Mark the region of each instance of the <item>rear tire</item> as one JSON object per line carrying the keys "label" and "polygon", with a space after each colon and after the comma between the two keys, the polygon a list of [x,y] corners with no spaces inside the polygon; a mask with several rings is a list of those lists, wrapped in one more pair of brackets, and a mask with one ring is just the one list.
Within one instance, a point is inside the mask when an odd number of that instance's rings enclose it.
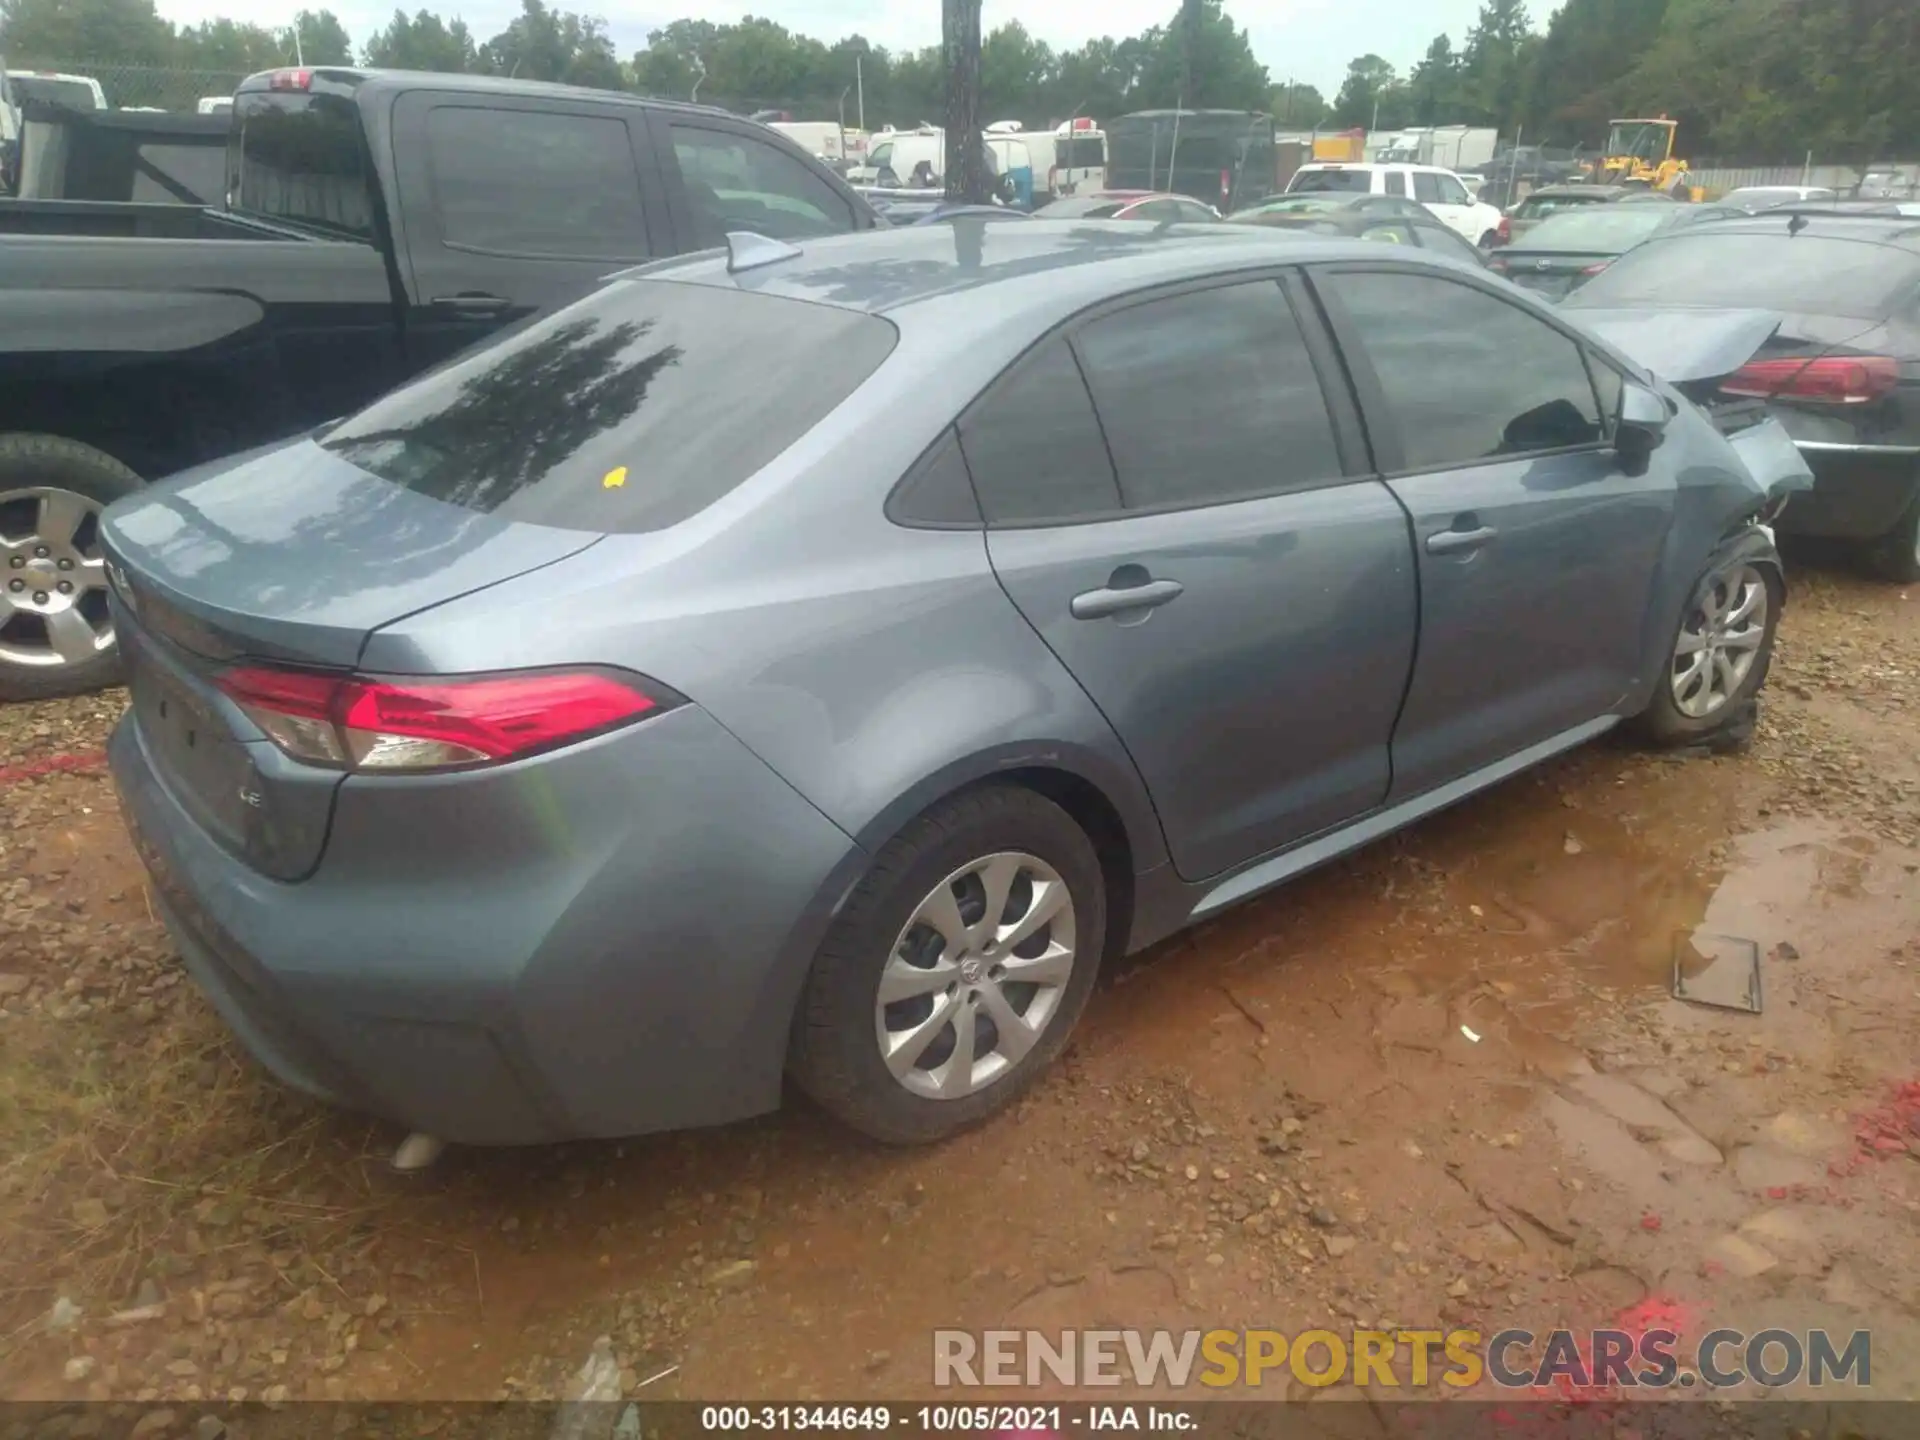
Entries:
{"label": "rear tire", "polygon": [[[120,682],[120,658],[105,617],[105,591],[98,544],[99,512],[142,487],[141,478],[117,460],[85,444],[47,434],[0,435],[0,569],[0,700],[36,700],[88,693]],[[70,603],[62,610],[60,585],[72,586]],[[95,639],[87,641],[77,627],[83,620]],[[41,573],[47,560],[62,567]]]}
{"label": "rear tire", "polygon": [[1884,578],[1896,584],[1912,584],[1920,581],[1920,484],[1916,484],[1916,492],[1902,516],[1890,532],[1872,547],[1871,557],[1876,571]]}
{"label": "rear tire", "polygon": [[[978,1123],[1014,1102],[1064,1048],[1095,984],[1108,926],[1103,872],[1091,840],[1062,808],[1026,788],[992,784],[949,797],[918,817],[884,847],[832,926],[809,975],[796,1019],[789,1069],[801,1089],[848,1126],[878,1141],[900,1145],[931,1143]],[[882,1003],[882,982],[896,999]],[[999,915],[989,918],[997,888]]]}
{"label": "rear tire", "polygon": [[[1641,738],[1658,748],[1673,748],[1703,742],[1748,721],[1751,705],[1766,681],[1784,600],[1784,583],[1773,568],[1739,559],[1721,569],[1700,589],[1683,614],[1650,704],[1633,722]],[[1755,624],[1752,611],[1762,605],[1765,611]]]}
{"label": "rear tire", "polygon": [[1483,252],[1492,252],[1499,244],[1498,232],[1490,229],[1479,238],[1478,245]]}

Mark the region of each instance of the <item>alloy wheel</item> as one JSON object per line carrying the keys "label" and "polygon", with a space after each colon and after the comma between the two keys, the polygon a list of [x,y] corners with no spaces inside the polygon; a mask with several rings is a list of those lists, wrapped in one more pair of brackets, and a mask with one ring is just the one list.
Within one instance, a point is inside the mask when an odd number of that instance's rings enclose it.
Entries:
{"label": "alloy wheel", "polygon": [[1675,706],[1682,715],[1695,720],[1708,718],[1726,707],[1751,674],[1767,634],[1770,617],[1770,595],[1764,575],[1753,565],[1743,564],[1713,577],[1698,605],[1689,613],[1681,628],[1670,667],[1670,685]]}
{"label": "alloy wheel", "polygon": [[114,642],[107,604],[105,564],[99,548],[100,505],[74,492],[48,486],[0,491],[0,663],[49,668],[86,663],[111,650]]}
{"label": "alloy wheel", "polygon": [[884,1063],[899,1084],[923,1098],[954,1101],[977,1093],[1007,1075],[1035,1046],[1058,1013],[1077,960],[1074,904],[1066,883],[1052,866],[1030,854],[1000,851],[954,871],[923,899],[897,938],[880,977],[875,1006],[876,1036]]}

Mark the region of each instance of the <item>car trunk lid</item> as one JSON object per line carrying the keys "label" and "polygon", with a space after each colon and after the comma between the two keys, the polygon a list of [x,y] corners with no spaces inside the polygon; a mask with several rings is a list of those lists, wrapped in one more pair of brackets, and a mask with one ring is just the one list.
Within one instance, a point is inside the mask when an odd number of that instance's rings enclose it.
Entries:
{"label": "car trunk lid", "polygon": [[352,668],[373,630],[403,616],[551,564],[596,543],[598,535],[518,523],[430,498],[373,476],[306,439],[191,472],[115,506],[103,523],[102,536],[136,720],[146,753],[169,789],[211,836],[263,872],[280,879],[302,878],[318,860],[341,772],[296,764],[281,753],[216,685],[219,675],[242,659],[329,670]]}

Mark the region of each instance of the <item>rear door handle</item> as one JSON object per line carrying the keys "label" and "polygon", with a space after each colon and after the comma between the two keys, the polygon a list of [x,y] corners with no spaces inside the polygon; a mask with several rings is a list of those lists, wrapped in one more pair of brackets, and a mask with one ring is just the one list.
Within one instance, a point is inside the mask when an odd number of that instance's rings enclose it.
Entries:
{"label": "rear door handle", "polygon": [[430,303],[433,308],[478,314],[492,314],[509,308],[512,302],[504,297],[481,293],[463,293],[453,295],[433,297]]}
{"label": "rear door handle", "polygon": [[1429,536],[1425,544],[1429,554],[1439,555],[1461,553],[1478,550],[1492,542],[1497,537],[1498,529],[1488,526],[1483,526],[1475,529],[1465,530],[1456,529],[1439,532]]}
{"label": "rear door handle", "polygon": [[1178,598],[1184,591],[1184,585],[1172,580],[1158,580],[1130,586],[1101,588],[1077,595],[1071,600],[1070,611],[1075,619],[1090,620],[1152,609]]}

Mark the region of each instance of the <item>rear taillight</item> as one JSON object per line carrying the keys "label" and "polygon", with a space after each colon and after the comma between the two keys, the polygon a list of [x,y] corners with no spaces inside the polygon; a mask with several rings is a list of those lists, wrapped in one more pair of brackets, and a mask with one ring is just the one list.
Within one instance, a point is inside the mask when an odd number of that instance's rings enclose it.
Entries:
{"label": "rear taillight", "polygon": [[1583,268],[1580,273],[1583,277],[1590,277],[1600,274],[1611,265],[1612,261],[1602,261]]}
{"label": "rear taillight", "polygon": [[1230,171],[1223,169],[1220,173],[1220,193],[1223,202],[1230,198]]}
{"label": "rear taillight", "polygon": [[574,743],[672,707],[680,698],[629,675],[603,670],[550,671],[454,678],[370,677],[262,667],[241,667],[223,673],[216,684],[280,749],[297,761],[334,768],[395,773],[463,768],[502,763]]}
{"label": "rear taillight", "polygon": [[1723,394],[1789,399],[1830,404],[1861,404],[1878,400],[1893,392],[1901,381],[1900,361],[1886,356],[1831,356],[1811,360],[1773,359],[1750,362],[1722,384]]}
{"label": "rear taillight", "polygon": [[305,69],[285,69],[272,72],[269,78],[269,89],[275,91],[310,91],[312,84],[312,71]]}
{"label": "rear taillight", "polygon": [[1496,229],[1496,242],[1503,245],[1511,243],[1512,233],[1512,223],[1510,217],[1504,215],[1499,219]]}

